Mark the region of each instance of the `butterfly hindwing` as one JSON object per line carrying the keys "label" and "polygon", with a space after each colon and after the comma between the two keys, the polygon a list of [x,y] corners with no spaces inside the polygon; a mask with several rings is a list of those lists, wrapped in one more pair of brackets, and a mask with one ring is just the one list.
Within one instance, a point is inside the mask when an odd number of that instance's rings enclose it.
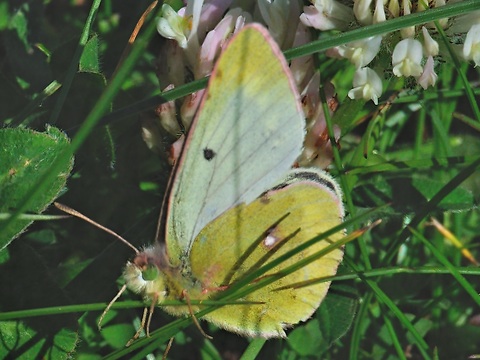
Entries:
{"label": "butterfly hindwing", "polygon": [[[191,256],[192,276],[200,281],[205,290],[216,291],[221,296],[222,289],[227,289],[244,276],[276,259],[287,252],[341,223],[343,215],[340,190],[332,178],[322,171],[310,169],[306,170],[299,169],[292,172],[285,182],[265,193],[255,201],[247,205],[243,204],[229,210],[206,226],[199,234],[192,247]],[[256,290],[239,300],[261,304],[223,306],[203,317],[219,326],[246,336],[278,337],[285,336],[284,329],[309,318],[323,300],[329,287],[330,282],[323,282],[304,287],[295,288],[295,284],[314,279],[334,275],[343,255],[342,248],[337,248],[296,271],[266,286]],[[318,242],[280,264],[262,276],[272,275],[323,249],[343,237],[341,231]],[[275,290],[281,287],[287,287],[281,290]]]}

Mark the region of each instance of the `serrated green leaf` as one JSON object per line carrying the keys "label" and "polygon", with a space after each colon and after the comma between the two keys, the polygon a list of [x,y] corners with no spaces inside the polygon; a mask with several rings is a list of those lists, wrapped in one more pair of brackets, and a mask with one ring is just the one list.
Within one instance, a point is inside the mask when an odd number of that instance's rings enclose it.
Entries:
{"label": "serrated green leaf", "polygon": [[[0,150],[0,213],[10,213],[15,210],[20,203],[45,172],[50,171],[50,167],[60,153],[69,145],[69,141],[65,134],[53,127],[49,127],[46,132],[42,133],[22,128],[0,130],[0,142],[2,146]],[[45,210],[47,206],[53,202],[65,185],[68,176],[72,168],[73,162],[73,157],[59,173],[46,192],[34,200],[28,211],[34,213],[40,213]],[[0,233],[0,249],[4,248],[30,225],[31,221],[17,219]]]}
{"label": "serrated green leaf", "polygon": [[[36,331],[27,325],[22,321],[5,321],[0,323],[0,332],[2,340],[2,345],[0,348],[0,359],[36,359],[40,358],[53,359],[66,359],[71,358],[73,352],[76,346],[78,339],[78,333],[65,329],[60,329],[56,334],[51,337],[47,336]],[[45,352],[45,348],[49,349]]]}

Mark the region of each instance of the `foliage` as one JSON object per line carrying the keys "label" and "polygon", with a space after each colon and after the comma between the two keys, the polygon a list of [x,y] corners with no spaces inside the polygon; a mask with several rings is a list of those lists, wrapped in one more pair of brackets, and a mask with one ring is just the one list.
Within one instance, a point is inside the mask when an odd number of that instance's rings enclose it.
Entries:
{"label": "foliage", "polygon": [[[15,216],[41,212],[64,189],[60,200],[115,231],[139,248],[153,239],[170,168],[163,152],[155,154],[146,148],[141,136],[141,122],[155,119],[153,108],[163,101],[181,97],[205,85],[203,80],[160,94],[154,65],[163,39],[155,34],[154,16],[150,16],[127,57],[121,56],[134,26],[148,3],[130,1],[94,3],[91,8],[83,2],[30,2],[19,5],[15,1],[0,2],[0,21],[3,61],[0,70],[0,118],[5,129],[0,132],[1,206],[0,238],[8,238],[0,255],[0,358],[67,358],[71,356],[81,359],[144,357],[151,353],[162,354],[170,336],[175,336],[169,358],[278,358],[285,359],[308,358],[429,358],[461,359],[480,353],[478,320],[480,299],[474,286],[479,275],[478,264],[467,261],[466,253],[478,258],[480,214],[475,206],[480,196],[478,118],[460,75],[465,76],[478,103],[478,68],[448,62],[442,63],[437,86],[425,91],[393,77],[387,79],[390,100],[376,105],[348,99],[346,83],[351,84],[352,74],[342,61],[329,59],[319,50],[388,31],[389,22],[369,27],[368,32],[353,31],[337,37],[331,36],[287,53],[289,57],[316,53],[323,78],[335,82],[340,105],[331,122],[341,125],[342,135],[332,171],[338,178],[344,191],[351,232],[379,218],[383,222],[346,246],[346,258],[324,303],[311,321],[290,331],[288,340],[248,340],[201,323],[214,340],[205,339],[189,319],[172,319],[159,310],[154,313],[151,338],[143,338],[124,348],[140,324],[142,302],[126,293],[107,314],[100,332],[96,324],[103,309],[122,285],[116,282],[126,261],[134,255],[121,242],[77,219],[36,221],[21,235],[25,222],[14,231],[18,238],[5,231],[9,213]],[[46,175],[15,171],[4,162],[7,154],[20,161],[26,147],[6,133],[33,134],[27,141],[49,141],[44,150],[28,149],[42,155],[38,165],[55,170]],[[460,249],[430,224],[432,215],[457,237]],[[19,183],[22,191],[5,186],[9,175],[27,177]],[[64,182],[71,168],[71,152],[75,152],[75,165],[65,187]],[[164,133],[165,150],[174,140]],[[5,200],[12,192],[17,196],[10,205]],[[394,21],[391,30],[401,27],[402,21]],[[63,130],[72,140],[70,146],[63,134]],[[39,195],[28,193],[37,186]],[[412,25],[410,18],[402,26]],[[60,214],[50,208],[48,214]]]}

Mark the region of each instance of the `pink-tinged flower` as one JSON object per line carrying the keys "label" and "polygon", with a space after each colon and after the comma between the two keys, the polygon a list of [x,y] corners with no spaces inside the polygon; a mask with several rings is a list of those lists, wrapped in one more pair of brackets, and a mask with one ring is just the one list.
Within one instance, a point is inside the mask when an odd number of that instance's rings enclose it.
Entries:
{"label": "pink-tinged flower", "polygon": [[202,89],[187,96],[181,106],[180,110],[180,114],[182,123],[186,129],[188,129],[196,113],[202,99],[204,92],[205,94],[205,89]]}
{"label": "pink-tinged flower", "polygon": [[417,83],[422,86],[423,89],[427,89],[430,86],[434,86],[436,82],[438,77],[434,70],[434,64],[433,57],[429,56],[426,61],[422,75],[417,79]]}
{"label": "pink-tinged flower", "polygon": [[300,17],[300,21],[307,26],[322,30],[330,30],[335,29],[342,30],[346,30],[350,22],[354,20],[352,9],[334,0],[312,0],[313,5],[304,8],[304,12]]}
{"label": "pink-tinged flower", "polygon": [[480,24],[476,24],[471,27],[467,34],[463,47],[463,55],[466,60],[471,60],[475,63],[475,67],[480,65]]}
{"label": "pink-tinged flower", "polygon": [[[325,168],[331,163],[333,156],[332,145],[328,133],[322,104],[319,95],[318,90],[320,83],[320,75],[315,73],[310,82],[302,93],[302,103],[307,122],[307,132],[304,142],[304,149],[301,155],[297,160],[299,166],[315,166],[321,168]],[[336,109],[338,102],[335,97],[335,89],[331,83],[327,83],[324,87],[326,99],[331,115]],[[338,126],[334,126],[334,136],[335,140],[340,139],[341,131]]]}
{"label": "pink-tinged flower", "polygon": [[364,25],[368,25],[372,24],[373,16],[370,9],[372,2],[372,0],[354,0],[353,12],[354,12],[355,17],[360,24]]}
{"label": "pink-tinged flower", "polygon": [[[260,0],[247,6],[251,14],[244,12],[243,8],[235,8],[227,10],[233,0],[223,1],[228,4],[221,10],[221,0],[208,0],[202,1],[188,0],[185,7],[176,13],[168,7],[158,25],[161,34],[174,40],[166,42],[159,64],[159,78],[161,83],[172,84],[171,87],[180,85],[191,78],[198,79],[210,74],[214,64],[228,39],[253,18],[268,25],[269,30],[277,42],[285,48],[300,46],[311,41],[311,33],[299,19],[300,14],[300,2],[293,0]],[[312,55],[291,60],[291,69],[302,96],[306,113],[307,129],[306,151],[302,157],[308,165],[326,167],[332,160],[332,146],[326,130],[323,108],[319,98],[319,75],[315,73]],[[188,129],[204,94],[204,89],[188,96],[180,104],[167,103],[157,109],[161,124],[169,132],[178,135],[178,125],[175,121],[175,110],[180,109],[177,114],[177,119],[184,128]],[[324,19],[330,28],[345,26],[354,20],[351,9],[333,0],[321,0],[319,3],[323,10]],[[152,148],[156,135],[147,126],[144,131],[145,138]],[[180,146],[172,147],[171,160],[177,159]],[[333,112],[336,102],[333,96],[333,86],[331,86],[331,94],[329,102]],[[340,136],[340,129],[335,128],[336,139]],[[364,58],[365,54],[358,54]]]}
{"label": "pink-tinged flower", "polygon": [[417,40],[412,39],[408,38],[400,41],[395,47],[393,53],[392,57],[393,73],[398,77],[404,76],[405,77],[412,76],[417,77],[421,75],[423,71],[421,63],[422,59],[422,44]]}
{"label": "pink-tinged flower", "polygon": [[223,46],[228,38],[235,33],[245,25],[245,23],[251,20],[249,14],[244,12],[238,7],[227,12],[221,21],[216,25],[214,29],[208,32],[200,48],[199,60],[195,65],[194,76],[196,79],[201,78],[210,74],[217,57],[220,53]]}
{"label": "pink-tinged flower", "polygon": [[[174,101],[168,101],[158,106],[155,110],[156,115],[160,118],[160,123],[165,130],[172,134],[182,133],[176,116],[176,110]],[[174,86],[175,85],[171,84],[165,88],[163,92],[173,90]]]}
{"label": "pink-tinged flower", "polygon": [[[162,153],[164,150],[163,136],[160,130],[157,122],[150,118],[142,119],[142,137],[148,148],[157,153]],[[158,106],[155,110],[156,115],[158,116],[161,127],[168,132],[172,134],[180,134],[181,130],[176,115],[176,109],[174,101],[169,101]],[[173,89],[174,85],[169,85],[163,91],[168,91]]]}
{"label": "pink-tinged flower", "polygon": [[[233,0],[208,0],[203,3],[199,17],[198,28],[197,32],[198,34],[199,41],[202,42],[208,32],[218,24],[222,19],[225,13],[230,6]],[[198,3],[203,1],[194,0],[194,1],[191,0],[187,2],[190,3],[194,2]]]}
{"label": "pink-tinged flower", "polygon": [[[310,81],[315,72],[313,56],[309,55],[308,56],[304,56],[293,59],[290,64],[290,69],[297,85],[300,91],[306,87]],[[299,22],[296,30],[294,42],[292,46],[297,47],[310,42],[311,40],[311,32],[303,23]],[[317,92],[318,94],[318,87]]]}
{"label": "pink-tinged flower", "polygon": [[[320,86],[320,75],[318,72],[314,73],[306,87],[305,87],[301,93],[303,111],[305,115],[306,119],[315,119],[310,121],[310,123],[314,123],[321,112],[321,104],[319,92],[318,90]],[[312,124],[307,124],[308,129]]]}
{"label": "pink-tinged flower", "polygon": [[349,91],[348,94],[349,98],[353,99],[357,99],[372,100],[376,106],[378,103],[378,99],[382,92],[383,88],[381,79],[377,73],[373,70],[369,68],[365,67],[356,71],[354,76],[353,83],[354,88]]}
{"label": "pink-tinged flower", "polygon": [[422,28],[422,31],[424,40],[424,44],[423,48],[425,56],[435,56],[439,54],[439,46],[437,42],[430,35],[428,31],[424,25]]}
{"label": "pink-tinged flower", "polygon": [[219,22],[226,10],[230,5],[233,0],[212,0],[205,2],[202,0],[190,0],[185,7],[181,8],[177,13],[167,4],[162,5],[162,15],[157,21],[157,32],[166,38],[176,40],[181,48],[185,49],[185,55],[188,61],[189,65],[193,67],[198,61],[198,56],[200,44],[204,39],[208,30],[215,26]]}
{"label": "pink-tinged flower", "polygon": [[185,78],[187,73],[186,68],[184,50],[180,47],[176,41],[167,41],[161,49],[157,61],[157,74],[160,84],[162,87],[166,84],[172,84],[175,86],[179,86],[185,83]]}
{"label": "pink-tinged flower", "polygon": [[342,56],[349,59],[357,68],[363,67],[369,64],[375,57],[378,53],[380,49],[382,38],[381,36],[376,36],[352,42],[338,47],[338,53]]}
{"label": "pink-tinged flower", "polygon": [[168,161],[173,167],[179,158],[184,145],[185,139],[185,135],[182,134],[170,147],[168,157]]}

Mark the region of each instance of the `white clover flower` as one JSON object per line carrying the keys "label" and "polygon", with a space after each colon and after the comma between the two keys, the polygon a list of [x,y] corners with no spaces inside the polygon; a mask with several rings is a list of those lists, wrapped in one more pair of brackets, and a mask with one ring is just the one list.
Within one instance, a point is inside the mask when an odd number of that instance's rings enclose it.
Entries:
{"label": "white clover flower", "polygon": [[382,38],[381,36],[376,36],[352,42],[338,47],[338,53],[343,57],[347,58],[358,68],[364,67],[370,63],[378,53],[380,49]]}
{"label": "white clover flower", "polygon": [[199,50],[199,42],[198,33],[203,6],[203,0],[196,0],[194,1],[187,1],[186,7],[181,8],[177,13],[167,4],[162,5],[162,15],[157,21],[157,31],[166,38],[176,40],[180,47],[185,50],[185,55],[188,61],[191,66],[196,63]]}
{"label": "white clover flower", "polygon": [[422,29],[424,41],[424,45],[423,50],[424,48],[424,54],[427,56],[435,56],[439,54],[439,46],[438,42],[433,39],[430,35],[428,31],[424,25]]}
{"label": "white clover flower", "polygon": [[300,21],[307,26],[322,30],[330,30],[335,29],[342,30],[346,30],[349,23],[354,20],[353,13],[351,8],[334,0],[312,0],[313,6],[304,7],[304,13],[300,15]]}
{"label": "white clover flower", "polygon": [[472,26],[480,23],[480,10],[478,11],[473,11],[460,16],[454,18],[451,26],[446,31],[447,34],[452,35],[459,33],[466,33],[470,30]]}
{"label": "white clover flower", "polygon": [[388,6],[389,13],[392,14],[392,15],[394,18],[399,16],[400,14],[400,5],[398,1],[399,0],[390,0]]}
{"label": "white clover flower", "polygon": [[187,48],[187,39],[191,29],[191,25],[189,21],[175,11],[171,6],[167,4],[162,4],[162,17],[159,18],[157,24],[157,29],[158,33],[166,38],[176,40],[181,48]]}
{"label": "white clover flower", "polygon": [[471,27],[467,34],[463,48],[463,55],[466,60],[474,60],[475,66],[480,66],[480,24],[476,24]]}
{"label": "white clover flower", "polygon": [[257,3],[260,12],[273,37],[280,46],[287,30],[288,8],[288,3],[284,1],[260,0]]}
{"label": "white clover flower", "polygon": [[349,91],[348,94],[349,98],[353,99],[357,99],[372,100],[376,106],[378,103],[378,99],[382,92],[383,88],[381,79],[377,73],[373,70],[367,67],[356,70],[354,75],[353,84],[354,88]]}
{"label": "white clover flower", "polygon": [[392,58],[393,72],[397,77],[406,76],[404,77],[412,76],[417,77],[421,75],[423,71],[421,63],[422,59],[422,44],[417,40],[412,39],[408,38],[400,41],[395,47],[393,53]]}
{"label": "white clover flower", "polygon": [[426,90],[429,86],[434,86],[436,82],[438,77],[434,70],[434,64],[433,57],[429,56],[427,59],[422,75],[417,79],[417,83],[422,86],[422,88]]}
{"label": "white clover flower", "polygon": [[[410,26],[408,27],[403,28],[399,31],[403,39],[409,38],[413,38],[415,35],[415,26]],[[408,0],[404,0],[402,1],[403,15],[407,15],[411,14],[411,2]]]}
{"label": "white clover flower", "polygon": [[282,49],[290,48],[294,40],[295,32],[291,30],[297,28],[299,21],[300,5],[298,1],[278,0],[258,0],[257,3],[259,11],[272,36]]}
{"label": "white clover flower", "polygon": [[[449,20],[448,18],[437,19],[438,24],[443,28],[443,29],[447,27]],[[435,8],[442,6],[443,6],[447,3],[446,2],[445,0],[435,0],[433,6]],[[429,26],[433,28],[437,27],[436,26],[435,23],[430,23]]]}
{"label": "white clover flower", "polygon": [[376,0],[376,3],[373,18],[373,22],[374,24],[386,21],[386,14],[385,12],[383,0]]}
{"label": "white clover flower", "polygon": [[354,14],[358,22],[363,25],[367,25],[372,24],[372,21],[373,17],[370,8],[372,1],[373,0],[354,0],[354,4],[353,8]]}

